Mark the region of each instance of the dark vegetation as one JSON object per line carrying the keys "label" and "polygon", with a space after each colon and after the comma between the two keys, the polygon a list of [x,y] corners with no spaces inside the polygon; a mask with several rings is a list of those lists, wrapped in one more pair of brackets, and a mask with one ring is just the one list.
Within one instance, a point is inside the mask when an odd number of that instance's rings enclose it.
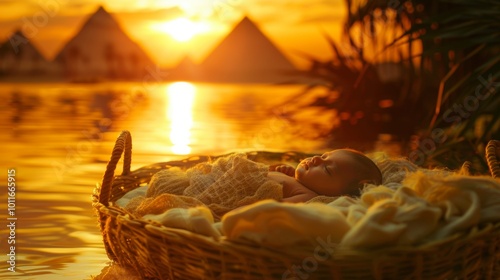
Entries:
{"label": "dark vegetation", "polygon": [[345,24],[344,40],[340,43],[334,42],[329,36],[325,35],[332,49],[332,57],[325,62],[310,56],[311,67],[303,74],[315,80],[301,93],[302,97],[312,94],[316,88],[327,89],[324,94],[317,95],[303,107],[316,108],[325,113],[334,111],[339,121],[314,137],[327,137],[330,147],[358,141],[374,142],[381,133],[393,135],[402,145],[404,154],[417,164],[424,166],[445,166],[452,169],[457,168],[466,160],[472,161],[473,170],[485,174],[487,166],[484,159],[484,148],[488,140],[500,138],[500,99],[498,95],[500,84],[500,1],[475,0],[399,1],[369,1],[345,0],[349,12]]}

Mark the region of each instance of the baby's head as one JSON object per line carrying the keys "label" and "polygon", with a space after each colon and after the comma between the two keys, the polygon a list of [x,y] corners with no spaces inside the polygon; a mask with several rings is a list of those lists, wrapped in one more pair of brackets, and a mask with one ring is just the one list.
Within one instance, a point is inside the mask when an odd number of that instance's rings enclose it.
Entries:
{"label": "baby's head", "polygon": [[364,184],[381,184],[382,176],[380,171],[373,161],[360,152],[352,149],[337,149],[319,156],[307,158],[300,162],[295,171],[295,178],[306,187],[320,195],[334,196],[345,195],[359,195],[360,190]]}

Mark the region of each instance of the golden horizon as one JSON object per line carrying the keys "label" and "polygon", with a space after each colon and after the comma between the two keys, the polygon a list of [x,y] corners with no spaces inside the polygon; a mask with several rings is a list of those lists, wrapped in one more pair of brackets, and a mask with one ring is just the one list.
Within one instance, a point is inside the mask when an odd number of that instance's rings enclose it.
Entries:
{"label": "golden horizon", "polygon": [[[103,1],[99,4],[87,4],[82,1],[69,2],[61,0],[49,0],[43,3],[30,0],[5,8],[4,16],[0,18],[0,24],[5,27],[0,30],[0,40],[4,41],[17,30],[22,29],[26,36],[47,60],[52,60],[70,39],[77,34],[82,26],[101,4],[116,20],[127,35],[142,47],[159,66],[167,68],[173,67],[185,56],[189,56],[195,62],[200,62],[231,30],[243,17],[249,15],[260,28],[297,67],[304,67],[307,61],[297,53],[306,53],[321,58],[329,58],[330,52],[322,30],[327,30],[332,37],[336,38],[340,36],[343,1],[332,4],[339,12],[333,15],[330,21],[311,23],[301,23],[304,19],[316,15],[302,15],[300,11],[291,12],[279,19],[272,19],[270,13],[252,1],[230,0],[211,0],[211,10],[207,13],[206,6],[193,6],[194,1],[173,1],[147,1],[149,6],[139,5],[141,1],[127,1],[129,5],[119,5],[110,1]],[[292,20],[296,21],[294,28],[289,28]],[[274,9],[279,12],[279,5],[275,4]]]}

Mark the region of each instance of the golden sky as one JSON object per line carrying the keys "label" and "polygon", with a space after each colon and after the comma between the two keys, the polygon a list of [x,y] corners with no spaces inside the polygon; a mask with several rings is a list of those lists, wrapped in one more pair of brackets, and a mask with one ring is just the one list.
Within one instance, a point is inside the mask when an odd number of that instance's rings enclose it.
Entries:
{"label": "golden sky", "polygon": [[189,55],[194,61],[199,62],[208,54],[243,16],[248,15],[275,44],[298,66],[304,66],[306,62],[298,53],[306,53],[319,58],[330,58],[329,46],[323,36],[323,31],[338,39],[340,35],[345,12],[343,0],[168,0],[33,0],[0,0],[0,40],[4,41],[16,30],[21,28],[47,59],[52,59],[68,40],[75,34],[90,15],[101,5],[115,17],[131,38],[141,44],[147,53],[159,64],[165,67],[173,66],[185,55]]}

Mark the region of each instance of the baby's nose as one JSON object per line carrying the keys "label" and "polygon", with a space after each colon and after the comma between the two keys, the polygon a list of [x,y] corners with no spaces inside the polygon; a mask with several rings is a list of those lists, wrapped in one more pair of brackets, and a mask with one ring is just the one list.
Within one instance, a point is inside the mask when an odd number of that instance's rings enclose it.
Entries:
{"label": "baby's nose", "polygon": [[322,162],[322,158],[319,156],[315,156],[312,158],[312,162],[315,166],[316,165]]}

